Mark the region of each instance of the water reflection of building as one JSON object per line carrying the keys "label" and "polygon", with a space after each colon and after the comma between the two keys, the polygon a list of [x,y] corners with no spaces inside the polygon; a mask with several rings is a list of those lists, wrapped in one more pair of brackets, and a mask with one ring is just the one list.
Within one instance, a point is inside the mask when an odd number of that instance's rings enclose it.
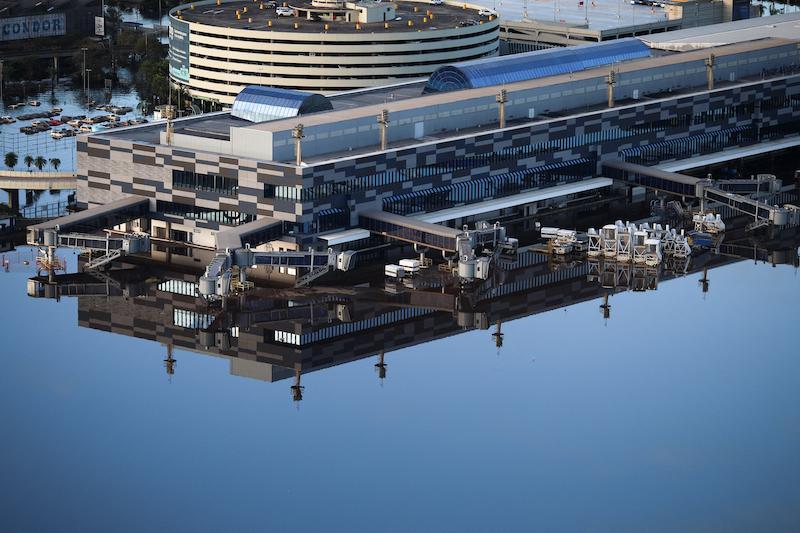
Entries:
{"label": "water reflection of building", "polygon": [[[47,283],[47,278],[31,278],[28,292],[33,296],[78,296],[79,326],[150,340],[167,346],[164,364],[168,375],[175,372],[177,358],[172,350],[177,348],[229,359],[231,374],[268,381],[293,378],[292,393],[295,400],[302,397],[300,375],[375,355],[379,378],[387,375],[386,353],[476,329],[491,331],[486,338],[487,347],[503,345],[502,323],[595,299],[607,317],[611,314],[606,295],[628,290],[653,290],[666,280],[692,272],[705,271],[703,289],[707,290],[708,270],[737,260],[730,256],[707,253],[669,269],[637,271],[631,266],[581,261],[554,263],[541,254],[523,253],[490,280],[471,290],[460,290],[448,285],[447,275],[433,271],[405,285],[378,279],[359,288],[260,289],[226,300],[224,305],[212,306],[197,296],[197,275],[140,266],[103,273],[59,275],[55,285]],[[614,273],[607,279],[602,276],[606,271]]]}

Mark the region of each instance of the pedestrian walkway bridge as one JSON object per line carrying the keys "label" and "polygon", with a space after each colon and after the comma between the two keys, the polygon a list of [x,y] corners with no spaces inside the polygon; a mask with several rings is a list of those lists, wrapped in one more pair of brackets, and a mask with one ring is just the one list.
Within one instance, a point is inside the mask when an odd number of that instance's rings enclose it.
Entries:
{"label": "pedestrian walkway bridge", "polygon": [[392,239],[406,242],[452,254],[456,253],[458,249],[457,240],[462,231],[409,217],[381,211],[376,210],[359,213],[359,227]]}
{"label": "pedestrian walkway bridge", "polygon": [[77,178],[74,172],[39,172],[0,170],[0,189],[11,190],[68,190],[77,188]]}

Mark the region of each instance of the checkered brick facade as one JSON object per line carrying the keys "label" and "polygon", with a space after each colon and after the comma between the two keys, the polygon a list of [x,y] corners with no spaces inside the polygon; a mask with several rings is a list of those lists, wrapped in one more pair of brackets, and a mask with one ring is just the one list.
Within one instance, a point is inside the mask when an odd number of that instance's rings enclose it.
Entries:
{"label": "checkered brick facade", "polygon": [[[237,211],[259,217],[271,217],[298,225],[300,241],[312,243],[316,218],[330,209],[349,211],[353,224],[360,210],[382,208],[383,202],[397,195],[536,168],[541,165],[580,159],[591,159],[597,172],[603,159],[616,158],[624,150],[668,140],[693,138],[704,134],[750,128],[757,136],[736,135],[725,141],[727,148],[756,144],[768,139],[800,134],[800,76],[794,75],[717,90],[642,102],[476,134],[350,157],[332,162],[311,163],[300,168],[291,165],[192,151],[166,145],[153,145],[95,135],[78,138],[78,201],[87,206],[98,205],[129,194],[151,197],[154,209],[158,200],[211,209]],[[177,189],[172,186],[172,170],[217,174],[238,179],[239,189],[237,198],[225,198],[213,193]],[[335,184],[344,191],[298,200],[265,196],[265,184],[310,189]],[[359,178],[380,175],[388,171],[407,173],[408,177],[367,188],[348,190],[348,184]],[[174,219],[178,222],[213,231],[219,229],[219,222]],[[703,146],[688,144],[680,159],[701,155]],[[551,147],[534,153],[524,150],[533,145]],[[748,112],[717,113],[737,107]],[[495,197],[491,193],[480,200]]]}

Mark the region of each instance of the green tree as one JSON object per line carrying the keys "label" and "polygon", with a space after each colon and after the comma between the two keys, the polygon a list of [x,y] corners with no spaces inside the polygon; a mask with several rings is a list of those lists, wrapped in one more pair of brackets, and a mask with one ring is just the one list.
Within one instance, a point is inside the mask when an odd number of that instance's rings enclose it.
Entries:
{"label": "green tree", "polygon": [[135,77],[135,82],[137,90],[143,99],[151,101],[153,105],[163,104],[167,103],[169,94],[169,65],[167,59],[147,59],[140,64],[140,67]]}
{"label": "green tree", "polygon": [[56,158],[50,158],[49,162],[53,169],[57,172],[61,164],[61,163],[60,159]]}
{"label": "green tree", "polygon": [[7,168],[13,169],[18,163],[18,155],[14,152],[9,152],[5,154],[5,159],[4,161]]}
{"label": "green tree", "polygon": [[47,164],[47,159],[41,156],[37,156],[33,162],[36,167],[40,172]]}
{"label": "green tree", "polygon": [[23,160],[26,166],[30,171],[30,167],[34,164],[34,158],[29,154],[25,156]]}

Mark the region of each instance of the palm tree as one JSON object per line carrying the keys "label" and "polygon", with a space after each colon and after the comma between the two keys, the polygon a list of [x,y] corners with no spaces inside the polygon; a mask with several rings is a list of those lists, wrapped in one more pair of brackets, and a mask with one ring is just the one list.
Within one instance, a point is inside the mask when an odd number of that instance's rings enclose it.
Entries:
{"label": "palm tree", "polygon": [[34,158],[29,154],[24,157],[24,163],[29,170],[30,170],[31,165],[32,166],[34,162]]}
{"label": "palm tree", "polygon": [[18,157],[16,153],[14,152],[9,152],[5,154],[5,165],[9,168],[13,170],[13,168],[17,165],[18,161]]}
{"label": "palm tree", "polygon": [[34,161],[34,164],[40,172],[47,164],[47,160],[44,157],[40,156],[37,156]]}
{"label": "palm tree", "polygon": [[56,172],[57,172],[61,164],[61,163],[60,159],[56,158],[51,158],[49,161],[50,164]]}

